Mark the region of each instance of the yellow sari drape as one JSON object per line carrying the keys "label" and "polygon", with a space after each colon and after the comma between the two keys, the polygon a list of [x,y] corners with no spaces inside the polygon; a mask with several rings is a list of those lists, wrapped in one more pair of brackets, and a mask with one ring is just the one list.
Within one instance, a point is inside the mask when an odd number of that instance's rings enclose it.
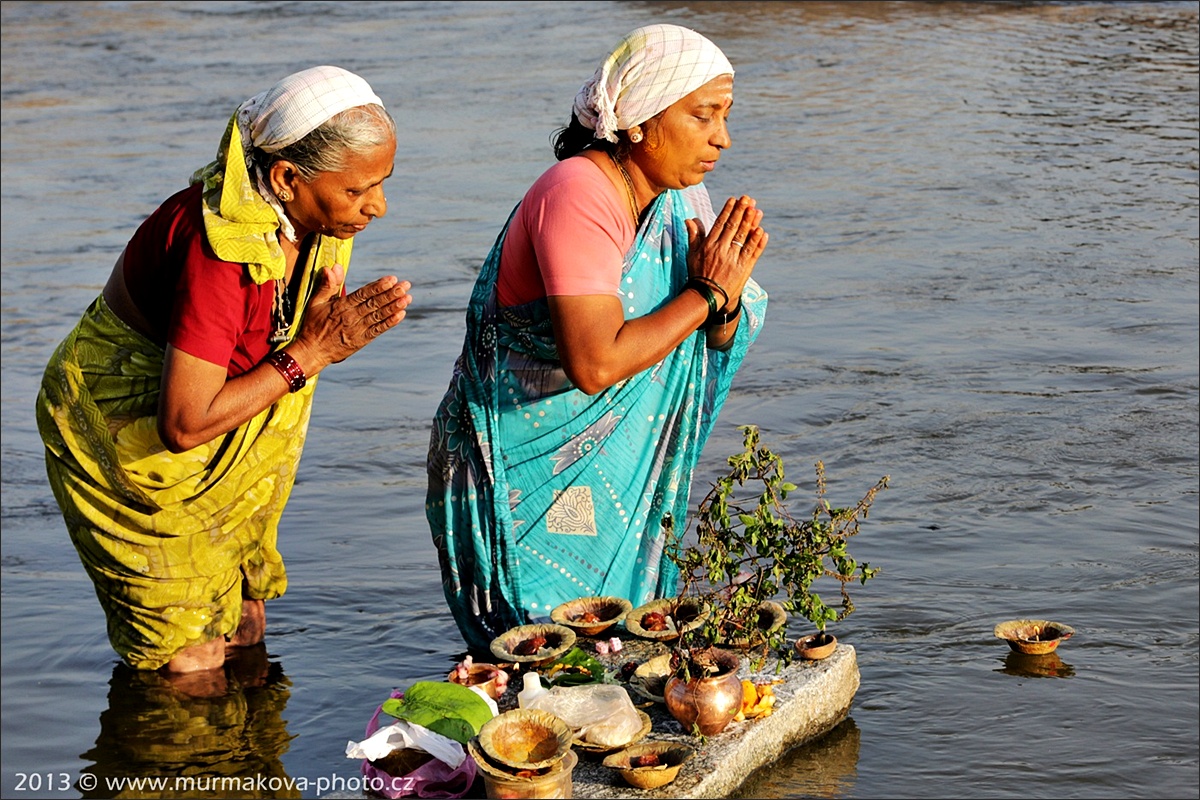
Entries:
{"label": "yellow sari drape", "polygon": [[[242,599],[272,599],[284,593],[288,580],[276,545],[278,524],[293,485],[307,429],[315,379],[229,433],[181,454],[168,452],[158,436],[156,420],[164,350],[120,321],[100,296],[57,349],[47,366],[37,401],[37,423],[46,448],[47,474],[71,536],[106,615],[109,638],[115,650],[133,667],[152,670],[166,664],[180,649],[235,632],[240,619]],[[337,263],[348,265],[352,241],[320,237],[304,266],[293,331],[298,331],[318,272]]]}

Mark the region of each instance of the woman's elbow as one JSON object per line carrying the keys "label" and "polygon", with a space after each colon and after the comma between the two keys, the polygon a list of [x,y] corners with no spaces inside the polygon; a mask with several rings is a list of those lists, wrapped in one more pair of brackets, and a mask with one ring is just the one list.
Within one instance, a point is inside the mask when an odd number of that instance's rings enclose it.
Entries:
{"label": "woman's elbow", "polygon": [[578,370],[567,370],[568,377],[578,390],[590,396],[598,394],[610,388],[620,380],[621,376],[613,374],[612,372],[599,367],[595,366]]}
{"label": "woman's elbow", "polygon": [[166,423],[160,414],[157,426],[159,437],[166,450],[173,454],[177,454],[185,452],[205,442],[202,438],[196,434],[187,432],[177,425]]}
{"label": "woman's elbow", "polygon": [[598,383],[590,383],[586,382],[582,383],[577,382],[575,385],[578,390],[587,395],[592,396],[599,394],[611,386],[611,384],[605,385]]}

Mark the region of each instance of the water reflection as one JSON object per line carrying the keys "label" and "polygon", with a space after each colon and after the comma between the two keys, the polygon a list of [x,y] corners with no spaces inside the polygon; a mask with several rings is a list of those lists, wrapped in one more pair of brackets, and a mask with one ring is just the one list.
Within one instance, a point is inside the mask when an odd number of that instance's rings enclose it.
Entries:
{"label": "water reflection", "polygon": [[751,798],[830,798],[850,796],[855,783],[859,759],[861,732],[852,718],[848,718],[819,739],[793,749],[769,766],[759,770],[739,789],[738,796]]}
{"label": "water reflection", "polygon": [[1071,665],[1063,661],[1057,652],[1038,655],[1025,654],[1016,652],[1009,652],[1004,661],[1004,667],[996,671],[1015,676],[1024,677],[1068,678],[1075,676],[1075,670]]}
{"label": "water reflection", "polygon": [[207,680],[173,681],[160,673],[135,670],[119,662],[110,679],[109,708],[100,715],[100,732],[93,747],[80,757],[93,765],[82,770],[79,786],[83,797],[148,798],[300,797],[284,770],[280,759],[291,741],[282,714],[290,695],[290,682],[283,674],[281,664],[268,661],[265,645],[242,650]]}

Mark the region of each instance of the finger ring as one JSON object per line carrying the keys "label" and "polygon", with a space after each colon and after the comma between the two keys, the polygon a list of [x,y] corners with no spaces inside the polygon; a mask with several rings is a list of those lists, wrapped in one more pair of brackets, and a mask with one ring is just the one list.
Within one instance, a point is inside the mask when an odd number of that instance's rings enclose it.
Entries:
{"label": "finger ring", "polygon": [[741,247],[745,244],[741,241],[733,240],[731,240],[731,245],[739,247]]}

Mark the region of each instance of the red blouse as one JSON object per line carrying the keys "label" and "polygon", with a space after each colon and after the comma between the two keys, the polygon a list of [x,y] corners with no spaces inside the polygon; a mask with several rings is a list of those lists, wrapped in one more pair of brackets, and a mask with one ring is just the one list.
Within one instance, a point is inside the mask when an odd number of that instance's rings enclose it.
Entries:
{"label": "red blouse", "polygon": [[127,245],[124,257],[124,278],[133,301],[152,326],[155,341],[172,346],[202,360],[225,367],[230,378],[242,374],[258,364],[273,348],[268,339],[274,328],[272,313],[275,285],[272,280],[258,286],[250,278],[244,264],[218,260],[207,240],[202,215],[201,185],[196,184],[173,195],[142,223]]}

